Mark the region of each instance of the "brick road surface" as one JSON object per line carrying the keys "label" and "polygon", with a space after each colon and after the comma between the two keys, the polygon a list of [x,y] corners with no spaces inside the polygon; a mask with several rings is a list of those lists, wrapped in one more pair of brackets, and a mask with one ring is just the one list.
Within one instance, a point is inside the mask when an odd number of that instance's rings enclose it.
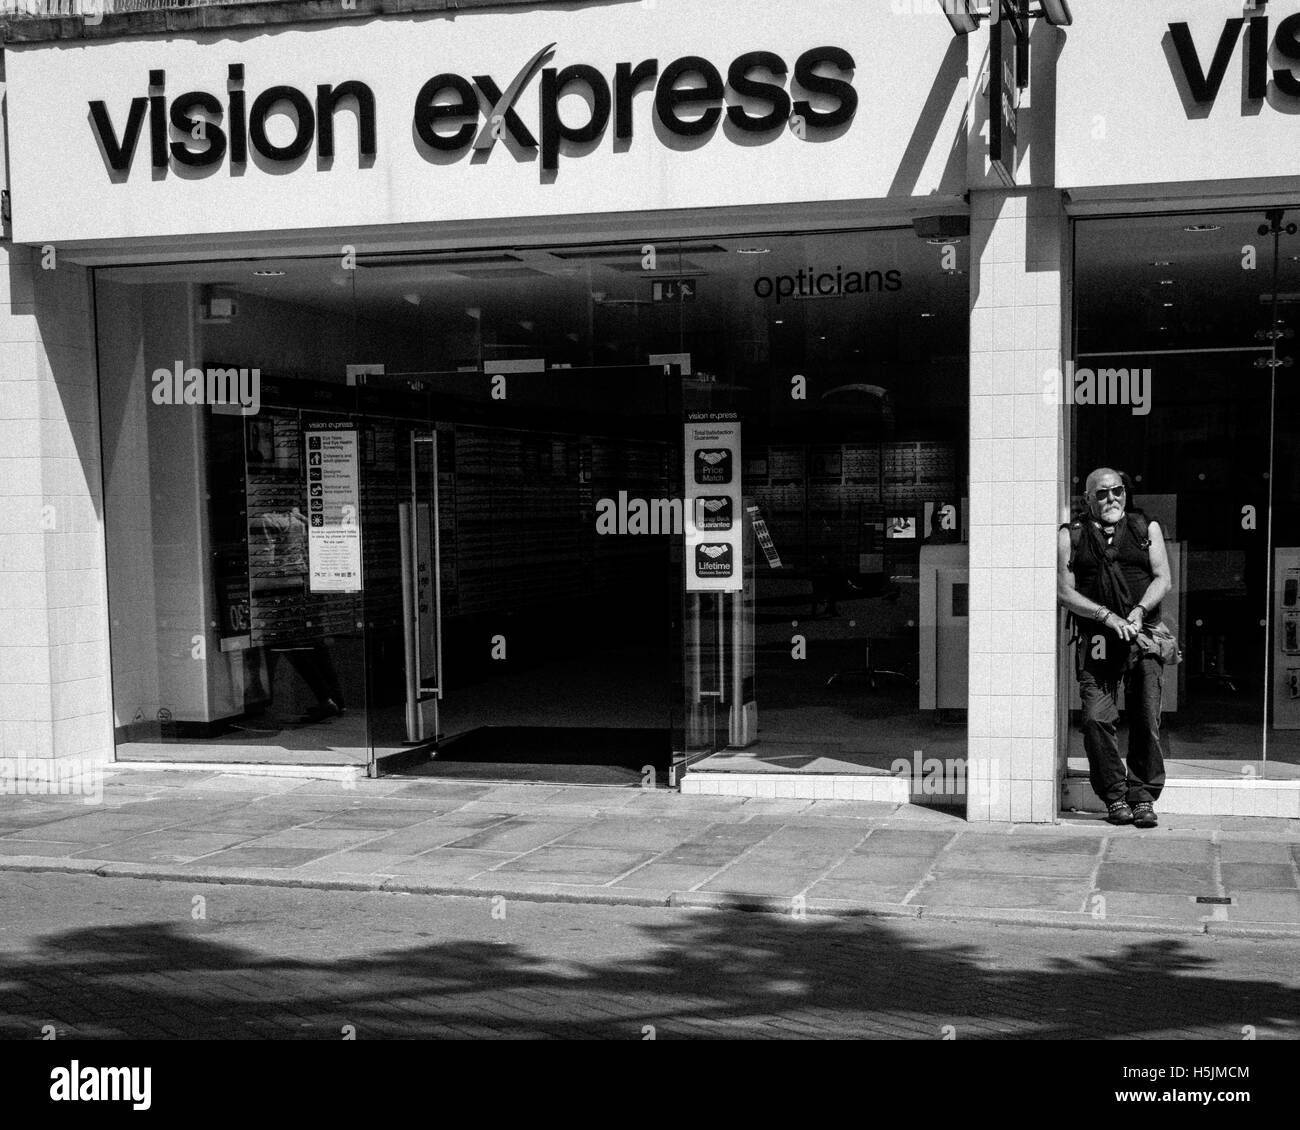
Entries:
{"label": "brick road surface", "polygon": [[1237,1040],[1251,1027],[1259,1039],[1300,1037],[1300,998],[1294,940],[1027,928],[958,921],[770,915],[680,908],[611,906],[175,882],[53,874],[4,873],[0,875],[0,1036],[38,1039],[49,1025],[58,1037],[340,1038],[351,1025],[359,1038],[448,1037],[585,1037],[657,1039],[847,1037],[941,1039],[950,1026],[955,1038],[1203,1038]]}

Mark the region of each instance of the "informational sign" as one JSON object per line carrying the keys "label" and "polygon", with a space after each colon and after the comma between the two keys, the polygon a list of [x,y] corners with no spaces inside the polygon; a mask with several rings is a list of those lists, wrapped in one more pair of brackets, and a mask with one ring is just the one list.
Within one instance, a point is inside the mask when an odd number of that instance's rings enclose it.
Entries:
{"label": "informational sign", "polygon": [[685,495],[684,516],[688,592],[718,591],[737,592],[743,588],[743,542],[741,520],[741,426],[734,413],[701,413],[688,416],[685,426]]}
{"label": "informational sign", "polygon": [[782,568],[782,562],[776,549],[766,522],[762,515],[760,508],[756,505],[750,505],[747,509],[757,542],[763,551],[770,567],[774,569]]}
{"label": "informational sign", "polygon": [[357,433],[351,424],[335,426],[317,426],[306,430],[306,478],[308,510],[308,547],[309,587],[312,592],[353,593],[361,591],[361,543],[359,521],[359,454]]}
{"label": "informational sign", "polygon": [[696,279],[674,279],[676,280],[655,281],[652,285],[652,298],[655,303],[683,303],[696,301],[698,285]]}
{"label": "informational sign", "polygon": [[1017,77],[1017,33],[1012,19],[1001,19],[991,27],[989,99],[989,153],[991,166],[1008,187],[1015,187],[1018,158],[1017,124],[1020,92]]}

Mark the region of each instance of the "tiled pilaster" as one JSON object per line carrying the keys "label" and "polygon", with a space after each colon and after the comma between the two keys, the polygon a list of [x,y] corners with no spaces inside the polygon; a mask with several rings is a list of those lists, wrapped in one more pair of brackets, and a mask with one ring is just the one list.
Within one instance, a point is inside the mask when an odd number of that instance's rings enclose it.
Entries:
{"label": "tiled pilaster", "polygon": [[1049,822],[1058,812],[1056,752],[1057,694],[1056,533],[1060,518],[1062,412],[1046,393],[1046,376],[1062,365],[1062,284],[1067,230],[1058,193],[1051,190],[972,191],[970,394],[970,680],[968,774],[968,818],[973,821]]}
{"label": "tiled pilaster", "polygon": [[28,248],[0,243],[0,621],[0,757],[112,759],[106,596],[100,497],[99,445],[88,275],[84,270]]}

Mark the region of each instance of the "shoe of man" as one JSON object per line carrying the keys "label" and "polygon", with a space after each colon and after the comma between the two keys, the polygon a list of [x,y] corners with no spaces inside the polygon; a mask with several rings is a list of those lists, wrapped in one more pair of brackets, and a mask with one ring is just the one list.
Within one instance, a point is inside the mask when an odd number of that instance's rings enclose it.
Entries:
{"label": "shoe of man", "polygon": [[1137,828],[1155,828],[1159,823],[1152,804],[1148,802],[1140,802],[1132,808],[1132,821]]}
{"label": "shoe of man", "polygon": [[1126,801],[1121,800],[1108,804],[1107,822],[1116,825],[1125,825],[1134,823],[1134,810],[1130,808]]}

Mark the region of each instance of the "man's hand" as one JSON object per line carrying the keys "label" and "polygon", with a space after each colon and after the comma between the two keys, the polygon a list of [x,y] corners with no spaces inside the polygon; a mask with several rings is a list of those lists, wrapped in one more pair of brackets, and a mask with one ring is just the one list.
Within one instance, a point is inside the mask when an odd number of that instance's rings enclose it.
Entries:
{"label": "man's hand", "polygon": [[1123,620],[1117,615],[1112,613],[1106,620],[1106,626],[1110,628],[1125,642],[1131,642],[1138,637],[1138,628],[1131,619]]}

